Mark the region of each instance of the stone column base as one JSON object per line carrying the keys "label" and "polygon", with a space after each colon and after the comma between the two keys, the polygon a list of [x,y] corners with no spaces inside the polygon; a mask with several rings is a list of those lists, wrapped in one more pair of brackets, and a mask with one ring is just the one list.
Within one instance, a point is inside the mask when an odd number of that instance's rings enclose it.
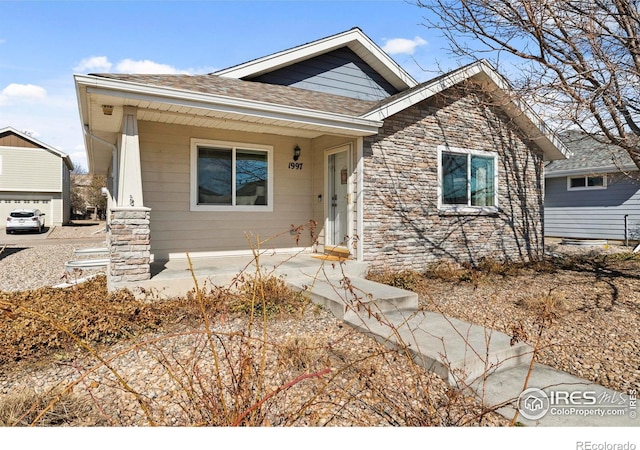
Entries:
{"label": "stone column base", "polygon": [[151,279],[150,264],[150,208],[144,207],[112,207],[109,212],[110,222],[110,229],[108,241],[109,255],[110,260],[108,268],[108,286],[111,287],[115,283],[120,284]]}

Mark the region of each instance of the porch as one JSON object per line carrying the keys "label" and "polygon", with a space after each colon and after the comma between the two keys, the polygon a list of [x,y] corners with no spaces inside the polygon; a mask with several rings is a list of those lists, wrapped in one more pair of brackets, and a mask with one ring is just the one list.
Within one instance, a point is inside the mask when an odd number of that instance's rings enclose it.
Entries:
{"label": "porch", "polygon": [[272,276],[282,278],[289,288],[307,293],[312,301],[327,308],[338,318],[343,318],[349,308],[346,306],[369,305],[377,311],[416,310],[418,303],[417,294],[366,280],[367,264],[353,260],[305,252],[284,254],[266,250],[257,257],[250,255],[208,257],[178,258],[163,262],[151,262],[151,279],[130,283],[112,283],[109,289],[129,288],[136,297],[160,300],[183,295],[195,288],[196,282],[199,289],[207,289],[214,286],[229,287],[233,284],[235,278],[242,274],[252,278],[259,271],[262,277]]}

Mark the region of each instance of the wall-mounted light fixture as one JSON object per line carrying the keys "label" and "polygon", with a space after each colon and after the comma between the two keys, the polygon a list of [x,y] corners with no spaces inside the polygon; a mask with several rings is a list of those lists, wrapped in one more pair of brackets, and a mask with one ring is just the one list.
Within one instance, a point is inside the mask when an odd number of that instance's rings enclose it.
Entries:
{"label": "wall-mounted light fixture", "polygon": [[296,145],[293,152],[293,160],[296,161],[299,159],[301,152],[300,146]]}
{"label": "wall-mounted light fixture", "polygon": [[113,111],[113,105],[102,105],[102,111],[104,115],[112,115]]}

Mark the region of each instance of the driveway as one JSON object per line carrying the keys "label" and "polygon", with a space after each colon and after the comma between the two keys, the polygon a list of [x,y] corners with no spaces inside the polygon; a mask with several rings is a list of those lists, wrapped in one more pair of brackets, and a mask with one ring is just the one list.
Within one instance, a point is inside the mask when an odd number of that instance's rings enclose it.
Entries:
{"label": "driveway", "polygon": [[26,232],[20,232],[12,234],[6,234],[5,226],[0,228],[0,248],[6,245],[7,248],[16,247],[33,247],[45,245],[76,244],[100,243],[104,244],[105,240],[105,236],[104,229],[105,225],[104,221],[73,221],[72,223],[62,226],[56,226],[46,227],[44,233]]}

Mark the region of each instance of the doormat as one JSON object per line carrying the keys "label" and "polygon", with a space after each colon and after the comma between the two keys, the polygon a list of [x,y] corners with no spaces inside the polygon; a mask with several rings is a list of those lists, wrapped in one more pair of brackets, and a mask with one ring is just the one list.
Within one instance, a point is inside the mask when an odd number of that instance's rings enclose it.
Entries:
{"label": "doormat", "polygon": [[313,258],[324,260],[333,261],[345,261],[349,258],[330,255],[312,255]]}

